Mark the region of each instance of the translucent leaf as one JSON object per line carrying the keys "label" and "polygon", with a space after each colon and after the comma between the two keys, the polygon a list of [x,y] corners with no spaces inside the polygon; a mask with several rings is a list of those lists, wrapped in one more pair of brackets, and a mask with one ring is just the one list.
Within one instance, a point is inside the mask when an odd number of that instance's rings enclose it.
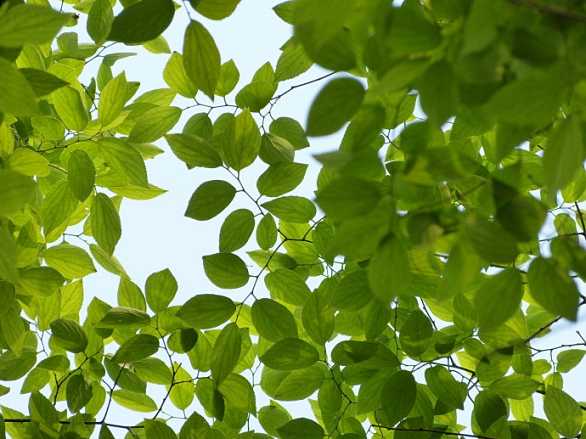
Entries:
{"label": "translucent leaf", "polygon": [[123,72],[108,82],[101,92],[98,107],[99,120],[103,127],[108,126],[111,122],[115,121],[123,109],[128,98],[128,88],[125,73]]}
{"label": "translucent leaf", "polygon": [[83,329],[75,321],[63,319],[54,320],[50,325],[53,337],[56,339],[57,344],[61,346],[68,351],[76,353],[84,351],[88,344],[88,339]]}
{"label": "translucent leaf", "polygon": [[260,193],[270,197],[277,197],[293,190],[303,181],[307,168],[306,164],[282,162],[269,167],[264,173],[260,175],[257,181],[257,187]]}
{"label": "translucent leaf", "polygon": [[426,381],[431,391],[437,396],[439,400],[451,409],[463,409],[463,404],[466,397],[467,391],[466,385],[457,381],[447,369],[442,366],[436,366],[426,370],[425,375]]}
{"label": "translucent leaf", "polygon": [[95,0],[88,14],[87,27],[87,32],[96,43],[101,43],[106,40],[110,32],[114,18],[111,3],[109,0]]}
{"label": "translucent leaf", "polygon": [[71,412],[76,413],[78,412],[88,403],[92,396],[92,388],[85,380],[81,374],[75,374],[67,380],[66,391],[67,406]]}
{"label": "translucent leaf", "polygon": [[173,52],[168,61],[163,72],[163,77],[168,86],[186,98],[194,98],[198,90],[187,74],[183,62],[183,56],[177,52]]}
{"label": "translucent leaf", "polygon": [[523,294],[523,287],[520,273],[515,269],[507,269],[493,276],[486,278],[476,293],[474,302],[479,318],[480,329],[491,329],[499,326],[513,316],[519,309]]}
{"label": "translucent leaf", "polygon": [[129,135],[129,141],[137,143],[144,143],[153,142],[163,136],[176,125],[181,115],[181,109],[176,107],[168,107],[162,106],[152,108],[141,115],[137,122],[132,129]]}
{"label": "translucent leaf", "polygon": [[275,216],[284,221],[295,223],[308,223],[316,214],[316,207],[311,201],[306,198],[297,196],[285,196],[263,203],[262,206]]}
{"label": "translucent leaf", "polygon": [[79,201],[84,201],[92,192],[94,188],[96,171],[93,162],[89,156],[85,151],[79,149],[72,152],[68,164],[68,172],[67,176],[70,189]]}
{"label": "translucent leaf", "polygon": [[145,286],[145,293],[147,302],[152,310],[156,312],[160,312],[167,308],[177,292],[178,286],[175,278],[169,269],[166,269],[152,274],[147,278]]}
{"label": "translucent leaf", "polygon": [[95,267],[92,260],[84,249],[66,243],[52,247],[44,251],[43,255],[48,265],[56,269],[65,277],[69,279],[80,278],[96,271]]}
{"label": "translucent leaf", "polygon": [[146,334],[139,334],[130,338],[123,343],[112,358],[112,361],[119,363],[126,363],[140,360],[149,357],[158,351],[159,347],[159,339],[153,336]]}
{"label": "translucent leaf", "polygon": [[582,410],[577,402],[570,396],[566,393],[552,386],[547,386],[545,391],[544,404],[543,408],[546,415],[552,426],[561,434],[568,437],[573,437],[577,435],[580,430],[582,423]]}
{"label": "translucent leaf", "polygon": [[317,192],[317,202],[327,215],[333,219],[346,219],[366,214],[373,210],[379,202],[382,196],[379,184],[369,181],[357,178],[348,177],[346,178],[333,180],[323,188]]}
{"label": "translucent leaf", "polygon": [[216,383],[220,384],[234,369],[239,360],[241,349],[241,336],[238,326],[234,323],[230,323],[224,327],[218,336],[214,346],[214,353],[212,358],[211,367],[212,375]]}
{"label": "translucent leaf", "polygon": [[5,11],[0,18],[0,46],[9,47],[20,47],[26,44],[41,44],[49,42],[53,39],[59,30],[69,19],[69,15],[59,13],[52,8],[39,5],[29,4],[18,4]]}
{"label": "translucent leaf", "polygon": [[183,50],[183,61],[186,73],[196,87],[204,92],[212,100],[219,77],[221,66],[221,60],[219,51],[212,36],[202,24],[196,21],[191,21],[185,32]]}
{"label": "translucent leaf", "polygon": [[217,84],[215,93],[219,96],[226,96],[234,89],[238,82],[240,78],[240,74],[238,68],[233,60],[229,60],[221,66],[220,73]]}
{"label": "translucent leaf", "polygon": [[260,335],[271,341],[276,342],[284,338],[292,338],[297,337],[297,327],[295,319],[289,310],[284,306],[273,300],[264,298],[255,301],[251,310],[252,320],[255,328]]}
{"label": "translucent leaf", "polygon": [[319,359],[319,355],[316,349],[308,343],[298,338],[285,338],[272,345],[260,358],[261,362],[272,369],[279,370],[292,370],[305,368],[311,366]]}
{"label": "translucent leaf", "polygon": [[0,58],[0,110],[4,112],[20,116],[28,116],[37,113],[38,109],[36,100],[36,96],[33,89],[23,74],[16,69],[12,64],[3,58]]}
{"label": "translucent leaf", "polygon": [[119,215],[111,199],[104,194],[98,193],[94,199],[91,210],[90,217],[92,232],[98,244],[102,248],[111,255],[121,236],[121,227]]}
{"label": "translucent leaf", "polygon": [[234,139],[223,145],[222,150],[224,161],[232,168],[239,171],[247,167],[253,163],[259,153],[261,144],[261,136],[257,125],[250,112],[246,110],[237,115],[234,121]]}
{"label": "translucent leaf", "polygon": [[100,328],[114,328],[128,326],[146,326],[150,321],[150,317],[145,313],[141,311],[129,308],[121,307],[117,307],[108,310],[101,320],[95,325]]}
{"label": "translucent leaf", "polygon": [[152,412],[157,410],[157,404],[150,397],[145,394],[134,392],[127,390],[121,389],[113,391],[113,400],[121,406],[137,412]]}
{"label": "translucent leaf", "polygon": [[233,252],[244,246],[248,241],[254,229],[255,224],[254,215],[252,212],[247,209],[238,209],[227,216],[222,225],[220,230],[219,249],[222,252]]}
{"label": "translucent leaf", "polygon": [[174,431],[168,426],[164,422],[157,420],[147,420],[145,423],[145,433],[146,439],[174,439],[177,437]]}
{"label": "translucent leaf", "polygon": [[173,2],[169,0],[142,0],[128,6],[119,14],[114,19],[112,23],[111,30],[107,38],[109,40],[118,41],[129,44],[143,43],[152,40],[157,37],[170,25],[174,15],[175,9]]}
{"label": "translucent leaf", "polygon": [[68,85],[68,83],[52,74],[41,70],[30,68],[22,68],[20,71],[29,83],[37,97],[40,97],[48,95],[55,90]]}
{"label": "translucent leaf", "polygon": [[237,309],[232,300],[224,296],[205,294],[194,296],[185,303],[178,312],[177,316],[194,328],[201,329],[212,328],[218,326],[228,320]]}
{"label": "translucent leaf", "polygon": [[381,400],[386,423],[392,426],[407,416],[415,404],[417,390],[415,381],[411,373],[404,370],[400,370],[392,375],[383,388]]}
{"label": "translucent leaf", "polygon": [[188,169],[195,167],[215,168],[222,165],[221,157],[208,140],[196,135],[186,134],[168,134],[165,137],[174,154],[187,165]]}
{"label": "translucent leaf", "polygon": [[249,279],[249,273],[247,268],[243,261],[236,255],[231,253],[216,253],[218,254],[208,255],[203,257],[204,269],[207,277],[218,287],[226,289],[234,289],[239,288],[247,284]]}
{"label": "translucent leaf", "polygon": [[89,119],[88,113],[81,99],[80,93],[75,89],[69,86],[65,86],[55,91],[51,95],[51,100],[57,113],[66,127],[71,130],[78,131],[82,131],[88,125]]}
{"label": "translucent leaf", "polygon": [[290,421],[277,429],[280,438],[285,439],[320,439],[324,437],[325,433],[322,427],[314,421],[306,418],[298,418]]}
{"label": "translucent leaf", "polygon": [[226,18],[231,15],[239,4],[240,0],[190,0],[191,3],[195,10],[207,18],[215,20],[220,20]]}
{"label": "translucent leaf", "polygon": [[271,248],[276,242],[278,235],[277,227],[273,215],[267,214],[262,217],[257,227],[256,234],[256,239],[258,244],[261,249],[267,250]]}
{"label": "translucent leaf", "polygon": [[564,373],[568,372],[574,368],[579,364],[586,353],[586,350],[576,349],[569,349],[561,352],[557,355],[557,371]]}

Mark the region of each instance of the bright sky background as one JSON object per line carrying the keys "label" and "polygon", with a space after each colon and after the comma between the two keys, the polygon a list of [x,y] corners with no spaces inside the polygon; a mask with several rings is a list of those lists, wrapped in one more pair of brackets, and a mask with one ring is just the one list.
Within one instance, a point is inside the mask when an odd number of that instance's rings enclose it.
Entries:
{"label": "bright sky background", "polygon": [[[150,182],[167,189],[167,193],[153,200],[145,201],[124,200],[121,211],[122,225],[122,236],[115,253],[135,283],[142,287],[147,276],[153,272],[169,268],[177,279],[180,289],[172,304],[182,304],[195,294],[208,293],[226,294],[237,300],[243,297],[242,291],[224,292],[213,286],[204,275],[201,256],[217,252],[219,228],[226,213],[211,221],[199,222],[184,217],[185,208],[192,193],[199,184],[210,179],[225,179],[233,183],[230,176],[222,169],[211,170],[201,169],[188,170],[170,151],[165,141],[157,142],[166,153],[147,163]],[[214,37],[221,53],[223,62],[233,58],[240,70],[241,78],[237,90],[248,82],[258,67],[269,60],[275,66],[280,52],[279,48],[291,35],[291,29],[273,13],[272,7],[280,2],[276,0],[243,0],[233,15],[227,19],[219,22],[207,20],[192,13],[193,17],[202,21]],[[138,56],[117,62],[114,68],[114,75],[125,69],[128,80],[141,82],[141,87],[136,96],[145,91],[166,86],[161,75],[169,55],[156,55],[137,48]],[[311,99],[323,84],[314,84],[287,94],[272,111],[275,116],[290,116],[304,123]],[[111,304],[115,304],[119,278],[100,269],[85,280],[86,300],[94,295]],[[182,51],[183,33],[188,23],[187,13],[180,7],[171,27],[164,34],[172,50]],[[579,341],[575,333],[576,326],[565,322],[557,325],[554,333],[538,344],[550,347],[562,343],[573,343]],[[311,163],[311,154],[336,149],[340,135],[312,140],[312,148],[298,153],[296,161]],[[113,406],[108,417],[110,422],[132,423],[142,421],[142,416]],[[264,166],[255,165],[243,171],[243,177],[248,188],[255,192],[255,178]],[[576,372],[565,389],[577,397],[586,398],[586,388],[580,385]],[[296,193],[311,197],[316,174],[314,169]],[[323,72],[316,68],[301,77],[281,85],[280,90],[308,79],[320,76]],[[313,417],[306,402],[285,405],[294,408],[296,416]],[[173,132],[180,132],[188,117],[205,109],[191,109],[186,112]],[[80,34],[80,42],[90,42],[85,31],[85,22],[81,20],[75,31]],[[164,392],[162,387],[149,385],[149,393],[159,402]],[[225,212],[229,212],[238,207],[251,207],[244,198],[236,200]],[[100,62],[95,60],[87,71],[94,75]],[[105,52],[128,51],[129,47],[115,46]],[[469,413],[460,414],[460,423],[469,424]],[[190,104],[179,98],[174,104],[183,107]],[[267,403],[264,397],[256,402],[258,409]],[[252,275],[259,270],[250,263],[249,268]],[[188,411],[196,409],[202,413],[195,401]],[[260,282],[257,291],[264,291],[264,284]],[[220,114],[222,110],[214,110],[212,118]],[[122,437],[122,431],[116,431],[116,437]],[[24,408],[28,397],[22,399]],[[168,401],[166,407],[174,412]],[[254,236],[250,242],[254,245]]]}

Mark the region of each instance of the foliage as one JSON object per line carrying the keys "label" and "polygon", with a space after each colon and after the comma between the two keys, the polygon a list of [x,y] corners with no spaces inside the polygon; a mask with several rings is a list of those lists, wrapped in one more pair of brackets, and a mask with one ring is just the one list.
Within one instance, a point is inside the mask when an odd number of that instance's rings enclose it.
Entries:
{"label": "foliage", "polygon": [[[535,0],[407,0],[396,6],[387,0],[287,0],[274,10],[294,31],[276,63],[261,66],[250,82],[240,87],[237,64],[225,60],[201,18],[228,19],[240,0],[194,0],[178,5],[171,0],[65,1],[76,13],[62,13],[43,1],[6,1],[0,6],[0,368],[2,415],[0,438],[83,438],[99,432],[99,437],[190,438],[417,438],[465,437],[526,439],[585,436],[584,406],[564,383],[564,374],[580,366],[586,350],[583,336],[560,346],[538,348],[532,345],[562,319],[575,321],[586,298],[578,289],[586,275],[584,204],[586,200],[585,146],[586,122],[586,9],[579,2]],[[232,292],[198,294],[181,303],[175,297],[179,287],[170,269],[151,274],[143,289],[132,281],[114,255],[124,227],[118,212],[123,199],[149,200],[165,191],[149,183],[145,163],[163,151],[153,143],[162,138],[187,168],[218,168],[218,178],[201,184],[186,203],[185,216],[201,222],[226,212],[217,246],[202,261],[208,280],[219,289],[247,289],[243,300],[234,302]],[[140,84],[122,73],[114,77],[111,69],[132,47],[114,53],[111,48],[138,45],[169,57],[162,75],[168,87],[136,95]],[[310,147],[309,137],[330,135],[345,129],[338,150],[316,155],[320,168],[315,197],[292,193],[306,177],[307,165],[294,160],[299,150]],[[324,81],[303,124],[289,117],[273,117],[274,106],[302,86]],[[117,305],[84,295],[83,279],[100,267],[120,277]],[[184,10],[189,16],[182,53],[170,52],[162,33]],[[142,423],[119,425],[108,420],[114,407],[145,414]],[[288,412],[287,401],[308,400],[314,420]],[[255,188],[245,187],[241,175],[262,161],[265,165]],[[85,14],[91,43],[81,43],[74,31],[80,13]],[[322,76],[284,86],[315,65],[327,70]],[[16,392],[30,395],[27,413],[20,413],[10,400]],[[249,201],[248,208],[228,209],[237,196]],[[172,105],[177,95],[193,103],[183,108]],[[174,127],[184,114],[191,116],[181,132]],[[79,79],[83,72],[95,73],[87,84]]]}

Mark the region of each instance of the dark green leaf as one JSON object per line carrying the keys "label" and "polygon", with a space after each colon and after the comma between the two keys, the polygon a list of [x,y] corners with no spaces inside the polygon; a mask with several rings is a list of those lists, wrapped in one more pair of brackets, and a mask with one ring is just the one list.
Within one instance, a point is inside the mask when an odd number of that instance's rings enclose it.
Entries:
{"label": "dark green leaf", "polygon": [[207,276],[217,287],[228,289],[234,289],[242,287],[248,283],[249,277],[249,273],[247,268],[243,261],[236,255],[231,253],[218,253],[213,255],[203,256],[204,269]]}
{"label": "dark green leaf", "polygon": [[293,190],[302,182],[308,167],[306,164],[293,163],[285,162],[281,162],[269,167],[257,180],[257,188],[261,194],[271,197],[277,197]]}
{"label": "dark green leaf", "polygon": [[65,349],[71,352],[78,353],[84,351],[88,344],[88,339],[83,329],[75,321],[63,319],[58,319],[51,322],[51,329],[53,337],[55,337],[57,343]]}
{"label": "dark green leaf", "polygon": [[121,236],[121,227],[119,214],[110,198],[106,195],[102,193],[98,193],[94,199],[91,210],[90,218],[93,235],[98,244],[102,248],[111,255]]}
{"label": "dark green leaf", "polygon": [[128,44],[132,44],[143,43],[154,39],[160,35],[170,25],[174,15],[175,10],[174,3],[170,0],[142,0],[128,6],[118,15],[113,20],[110,33],[107,40],[118,41]]}
{"label": "dark green leaf", "polygon": [[197,188],[190,199],[185,215],[187,217],[202,221],[211,219],[220,213],[230,204],[236,193],[236,189],[230,184],[221,180],[213,180],[204,183]]}
{"label": "dark green leaf", "polygon": [[297,338],[285,338],[272,345],[259,359],[267,366],[276,370],[292,370],[305,368],[312,365],[319,359],[319,355],[317,351],[313,346],[306,342]]}
{"label": "dark green leaf", "polygon": [[146,334],[139,334],[130,338],[123,343],[112,358],[112,361],[119,363],[125,363],[137,361],[149,357],[158,351],[159,345],[159,340],[154,336]]}
{"label": "dark green leaf", "polygon": [[181,308],[176,315],[192,327],[199,329],[204,329],[216,327],[228,320],[235,311],[236,307],[231,299],[223,296],[207,294],[195,296],[188,300]]}
{"label": "dark green leaf", "polygon": [[248,241],[254,229],[255,223],[254,214],[247,209],[238,209],[227,216],[220,229],[219,250],[226,253],[233,252],[244,246]]}
{"label": "dark green leaf", "polygon": [[251,310],[252,320],[255,328],[260,335],[271,341],[276,342],[284,338],[292,338],[297,337],[297,327],[295,319],[289,310],[284,306],[273,300],[264,298],[255,301]]}

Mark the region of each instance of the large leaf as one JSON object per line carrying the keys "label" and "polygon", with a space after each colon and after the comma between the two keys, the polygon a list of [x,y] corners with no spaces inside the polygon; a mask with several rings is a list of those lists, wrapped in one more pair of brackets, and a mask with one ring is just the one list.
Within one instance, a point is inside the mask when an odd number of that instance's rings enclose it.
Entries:
{"label": "large leaf", "polygon": [[245,110],[238,115],[234,120],[234,138],[224,144],[222,149],[224,161],[232,168],[239,171],[253,163],[259,153],[261,145],[261,137],[258,126],[249,111]]}
{"label": "large leaf", "polygon": [[257,188],[261,194],[271,197],[277,197],[293,190],[302,182],[307,169],[307,165],[298,163],[281,162],[269,167],[264,173],[260,175],[257,181]]}
{"label": "large leaf", "polygon": [[0,169],[0,215],[6,215],[11,214],[21,209],[27,204],[33,200],[35,188],[34,182],[31,178],[10,170]]}
{"label": "large leaf", "polygon": [[188,168],[198,167],[215,168],[222,165],[222,159],[217,151],[208,140],[196,135],[186,134],[168,134],[164,136],[174,154],[185,163]]}
{"label": "large leaf", "polygon": [[261,205],[275,216],[285,221],[295,223],[307,223],[316,215],[316,207],[311,201],[306,198],[297,196],[285,196],[264,203]]}
{"label": "large leaf", "polygon": [[0,17],[0,46],[9,47],[20,47],[26,44],[40,44],[50,42],[55,36],[61,27],[68,21],[69,17],[67,14],[62,14],[49,7],[33,4],[18,4],[5,11]]}
{"label": "large leaf", "polygon": [[88,339],[83,329],[75,322],[71,320],[61,319],[57,319],[50,324],[53,337],[55,337],[57,344],[61,346],[68,351],[76,353],[84,351],[88,344]]}
{"label": "large leaf", "polygon": [[102,126],[107,126],[119,116],[128,98],[128,86],[125,73],[122,73],[109,81],[101,91],[98,108],[99,120]]}
{"label": "large leaf", "polygon": [[43,255],[48,265],[56,269],[65,277],[69,279],[80,278],[96,271],[95,267],[92,260],[84,249],[66,243],[52,247],[46,250]]}
{"label": "large leaf", "polygon": [[233,252],[244,246],[248,241],[254,229],[255,224],[254,215],[249,209],[238,209],[227,216],[220,229],[219,248],[220,252]]}
{"label": "large leaf", "polygon": [[321,439],[324,437],[325,433],[322,427],[316,422],[306,418],[297,418],[299,419],[294,419],[288,422],[277,429],[280,438],[285,439]]}
{"label": "large leaf", "polygon": [[170,25],[174,15],[175,10],[174,3],[170,0],[142,0],[128,6],[118,15],[113,20],[110,32],[107,39],[114,41],[119,41],[128,44],[134,44],[147,42],[156,38]]}
{"label": "large leaf", "polygon": [[212,358],[211,367],[212,376],[217,383],[221,383],[235,368],[240,356],[241,348],[241,337],[239,327],[234,323],[230,323],[222,329],[218,337],[214,346],[214,353]]}
{"label": "large leaf", "polygon": [[34,114],[38,112],[35,92],[30,84],[22,73],[18,70],[9,62],[3,58],[0,58],[0,111],[20,116],[26,116]]}
{"label": "large leaf", "polygon": [[194,98],[197,92],[197,88],[188,76],[183,63],[183,56],[176,52],[171,54],[163,72],[163,77],[168,86],[186,98]]}
{"label": "large leaf", "polygon": [[110,166],[119,173],[126,178],[125,184],[129,184],[144,187],[148,187],[147,171],[141,154],[131,145],[117,138],[112,137],[100,139],[98,144],[100,149]]}
{"label": "large leaf", "polygon": [[112,24],[114,19],[111,2],[108,0],[95,0],[88,14],[87,27],[88,33],[97,44],[101,43],[106,40],[111,30]]}
{"label": "large leaf", "polygon": [[89,156],[85,151],[78,149],[71,154],[68,164],[68,172],[67,176],[70,189],[72,193],[76,196],[78,200],[83,201],[91,194],[94,188],[96,171],[93,162]]}
{"label": "large leaf", "polygon": [[289,310],[284,306],[273,300],[264,298],[255,301],[252,307],[251,312],[252,320],[255,328],[260,335],[271,341],[276,342],[284,338],[293,338],[297,337],[297,327],[295,319]]}
{"label": "large leaf", "polygon": [[152,310],[156,312],[160,312],[166,309],[174,297],[178,289],[177,281],[169,269],[165,269],[161,271],[153,273],[147,278],[145,286],[145,292],[147,303]]}
{"label": "large leaf", "polygon": [[231,15],[239,4],[240,0],[190,0],[193,7],[201,14],[209,19],[220,20],[225,18]]}
{"label": "large leaf", "polygon": [[112,361],[119,363],[125,363],[137,361],[149,357],[158,351],[159,347],[159,339],[149,334],[139,334],[130,338],[123,343],[112,358]]}
{"label": "large leaf", "polygon": [[382,392],[382,407],[385,417],[385,422],[389,425],[393,425],[407,416],[415,404],[417,391],[415,379],[411,373],[405,370],[401,370],[392,375],[388,381],[384,384]]}
{"label": "large leaf", "polygon": [[566,437],[573,437],[577,435],[580,430],[582,423],[582,410],[577,402],[573,398],[563,391],[553,386],[547,386],[544,399],[544,411],[553,428]]}
{"label": "large leaf", "polygon": [[483,284],[479,289],[476,294],[474,303],[479,317],[480,329],[492,329],[497,327],[512,317],[519,308],[523,294],[523,288],[521,274],[515,269],[507,269],[499,273],[484,280]]}

